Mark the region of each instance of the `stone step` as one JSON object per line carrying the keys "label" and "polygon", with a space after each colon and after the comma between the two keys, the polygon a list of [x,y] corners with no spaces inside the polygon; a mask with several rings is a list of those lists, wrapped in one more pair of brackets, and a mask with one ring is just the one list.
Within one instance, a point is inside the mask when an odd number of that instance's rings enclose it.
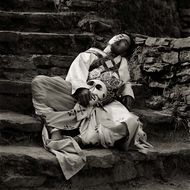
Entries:
{"label": "stone step", "polygon": [[34,116],[26,115],[14,112],[6,111],[0,111],[0,144],[23,144],[21,145],[28,144],[41,144],[41,135],[42,125],[39,119],[35,118]]}
{"label": "stone step", "polygon": [[[106,0],[93,0],[95,1],[87,0],[68,0],[70,1],[65,1],[65,2],[60,5],[62,6],[57,6],[58,10],[63,11],[77,10],[78,11],[80,10],[89,12],[90,11],[101,11],[101,8],[105,8],[104,7],[107,2]],[[113,3],[117,1],[109,1],[110,5],[115,4]]]}
{"label": "stone step", "polygon": [[185,9],[190,8],[190,5],[189,0],[181,0],[177,3],[179,3],[179,7],[183,9]]}
{"label": "stone step", "polygon": [[175,174],[168,182],[164,182],[159,180],[147,180],[143,179],[139,181],[138,180],[138,184],[128,184],[126,187],[127,190],[183,190],[189,190],[190,184],[189,176],[179,175],[181,174]]}
{"label": "stone step", "polygon": [[31,86],[30,83],[26,82],[17,81],[1,80],[0,81],[0,109],[7,110],[11,110],[26,113],[31,113],[33,109],[32,104],[31,90]]}
{"label": "stone step", "polygon": [[190,28],[184,28],[184,30],[183,28],[181,32],[183,37],[189,37],[190,35]]}
{"label": "stone step", "polygon": [[181,17],[190,17],[190,6],[189,8],[187,7],[184,9],[179,9],[179,13]]}
{"label": "stone step", "polygon": [[30,81],[37,75],[41,75],[40,74],[52,76],[57,75],[65,75],[68,71],[70,65],[77,55],[77,54],[73,56],[52,55],[25,55],[21,56],[17,55],[0,55],[0,78],[5,79],[11,80]]}
{"label": "stone step", "polygon": [[[31,83],[30,81],[26,82],[20,81],[15,81],[0,79],[0,109],[9,110],[11,110],[26,113],[24,112],[31,113],[32,109],[31,94]],[[142,106],[144,105],[143,94],[142,92],[143,86],[139,84],[133,84],[133,86],[134,92],[138,100],[136,104],[138,106]],[[36,76],[34,75],[33,75],[31,76]],[[9,104],[6,103],[9,102]]]}
{"label": "stone step", "polygon": [[40,11],[38,12],[44,11],[48,11],[46,12],[52,11],[56,11],[53,0],[8,0],[4,1],[0,1],[0,10],[9,11]]}
{"label": "stone step", "polygon": [[190,162],[190,144],[178,143],[169,144],[163,143],[157,144],[154,151],[150,152],[146,155],[133,151],[130,151],[126,153],[120,151],[107,149],[89,149],[83,150],[87,157],[86,166],[77,174],[67,181],[65,181],[58,163],[53,154],[47,152],[42,147],[16,146],[0,146],[1,173],[0,176],[1,183],[0,187],[5,190],[12,189],[19,190],[23,188],[34,188],[38,190],[44,189],[67,189],[68,187],[72,190],[77,189],[81,190],[94,189],[102,189],[106,187],[111,190],[117,189],[121,189],[127,186],[129,181],[137,184],[140,179],[144,180],[149,179],[168,180],[170,183],[170,179],[177,173],[180,173],[187,177],[189,176]]}
{"label": "stone step", "polygon": [[77,27],[79,32],[78,22],[82,19],[83,15],[82,13],[72,12],[55,13],[37,12],[10,12],[0,11],[0,21],[1,25],[0,26],[0,30],[25,31],[23,32],[56,32],[63,33],[72,32],[70,31],[77,33]]}
{"label": "stone step", "polygon": [[91,47],[94,40],[94,35],[90,33],[82,34],[68,34],[46,33],[25,32],[5,31],[0,31],[0,54],[17,54],[21,55],[36,54],[45,54],[66,55],[75,55],[76,53],[84,51],[90,47]]}
{"label": "stone step", "polygon": [[[41,135],[42,125],[40,119],[33,115],[32,114],[28,115],[10,111],[4,110],[0,110],[0,129],[1,133],[0,138],[0,144],[30,144],[34,143],[37,144],[41,144]],[[148,137],[148,141],[175,142],[179,140],[183,142],[190,141],[189,134],[183,127],[175,129],[175,125],[173,116],[169,113],[167,114],[160,111],[149,110],[145,108],[143,109],[133,109],[134,113],[139,116],[143,124],[143,128],[146,133]]]}
{"label": "stone step", "polygon": [[139,117],[143,124],[143,128],[144,130],[147,134],[150,141],[158,140],[159,141],[164,142],[183,141],[190,141],[188,129],[188,127],[179,123],[178,118],[174,117],[171,111],[159,111],[145,108],[143,109],[135,109],[131,110]]}

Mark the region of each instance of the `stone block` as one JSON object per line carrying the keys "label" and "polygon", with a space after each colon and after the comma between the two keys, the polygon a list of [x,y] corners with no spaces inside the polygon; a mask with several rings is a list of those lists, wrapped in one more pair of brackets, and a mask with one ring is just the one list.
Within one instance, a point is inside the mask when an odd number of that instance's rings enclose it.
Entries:
{"label": "stone block", "polygon": [[165,63],[160,62],[162,63],[157,63],[151,64],[153,65],[147,64],[145,63],[143,67],[143,70],[148,73],[158,73],[164,71],[165,71],[166,67],[168,67],[168,65],[169,64]]}
{"label": "stone block", "polygon": [[31,84],[29,82],[15,81],[4,80],[0,80],[0,94],[7,94],[12,95],[10,94],[19,95],[31,95]]}
{"label": "stone block", "polygon": [[94,149],[96,150],[87,151],[89,150],[85,151],[85,153],[87,156],[87,166],[85,167],[92,168],[112,168],[114,165],[117,159],[117,158],[113,153],[108,150],[102,149]]}
{"label": "stone block", "polygon": [[178,52],[171,52],[167,53],[163,53],[162,56],[162,61],[167,63],[174,64],[178,63],[179,62],[178,57]]}
{"label": "stone block", "polygon": [[190,8],[189,0],[180,0],[179,3],[179,7],[182,8]]}
{"label": "stone block", "polygon": [[9,70],[14,69],[19,69],[30,70],[35,69],[35,67],[32,62],[31,57],[32,56],[24,56],[10,55],[6,56],[8,55],[0,55],[0,68],[11,69]]}
{"label": "stone block", "polygon": [[152,88],[162,88],[164,89],[169,86],[168,85],[167,83],[162,83],[154,81],[153,81],[149,83],[149,87]]}
{"label": "stone block", "polygon": [[188,10],[188,6],[186,9],[181,9],[179,10],[181,18],[182,17],[190,17],[190,7]]}
{"label": "stone block", "polygon": [[92,169],[79,172],[78,174],[74,176],[70,179],[72,187],[80,189],[87,188],[95,186],[98,186],[104,184],[109,184],[113,179],[112,169],[107,170],[109,169],[95,168],[97,169],[93,168]]}
{"label": "stone block", "polygon": [[90,10],[94,10],[98,7],[98,3],[102,1],[96,0],[97,1],[82,0],[83,1],[79,0],[70,0],[66,2],[66,5],[70,8],[74,8],[72,9],[79,8],[80,8],[84,10],[88,10],[88,12],[90,8]]}
{"label": "stone block", "polygon": [[145,45],[148,46],[154,46],[156,42],[157,38],[149,37],[148,37],[145,42]]}
{"label": "stone block", "polygon": [[49,0],[43,1],[45,0],[29,0],[31,1],[25,0],[8,0],[0,2],[0,6],[1,10],[5,10],[8,11],[12,10],[17,11],[36,11],[43,12],[41,11],[48,12],[55,11],[55,7],[53,1]]}
{"label": "stone block", "polygon": [[13,70],[21,70],[19,71],[26,70],[34,70],[40,68],[47,68],[53,67],[68,68],[77,55],[78,54],[71,56],[53,55],[39,55],[35,54],[33,55],[25,55],[21,56],[17,55],[0,55],[0,69],[6,69],[8,71],[7,69]]}
{"label": "stone block", "polygon": [[33,188],[43,185],[44,181],[45,183],[46,177],[44,176],[11,176],[7,177],[4,181],[4,185],[7,185],[5,186],[13,188],[20,187],[29,187]]}
{"label": "stone block", "polygon": [[190,75],[185,75],[183,76],[182,76],[177,79],[178,83],[189,83],[190,81]]}
{"label": "stone block", "polygon": [[177,79],[178,82],[181,83],[189,83],[190,81],[190,69],[188,68],[182,68],[181,70],[176,73]]}
{"label": "stone block", "polygon": [[185,62],[180,65],[183,67],[189,67],[190,63],[190,62]]}
{"label": "stone block", "polygon": [[182,68],[180,72],[179,70],[176,74],[177,77],[181,77],[187,75],[189,75],[190,77],[190,68],[186,69],[185,67],[184,69]]}
{"label": "stone block", "polygon": [[113,190],[115,189],[111,186],[113,185],[103,184],[99,186],[89,187],[83,189],[85,190]]}
{"label": "stone block", "polygon": [[[3,146],[1,144],[0,148],[1,170],[0,178],[7,176],[11,173],[13,173],[18,176],[20,175],[23,176],[36,176],[55,177],[55,174],[57,178],[62,177],[60,178],[64,179],[62,172],[58,163],[54,155],[46,151],[43,147],[31,146],[15,146],[17,145]],[[4,176],[1,175],[4,174]]]}
{"label": "stone block", "polygon": [[4,70],[6,71],[2,71],[3,77],[3,78],[13,81],[19,81],[19,80],[23,82],[27,82],[31,81],[34,77],[38,75],[38,70],[18,70],[12,71],[10,68],[10,72],[8,69],[8,71]]}
{"label": "stone block", "polygon": [[78,24],[78,25],[81,29],[82,31],[91,32],[98,34],[99,33],[108,32],[112,31],[112,25],[109,24],[105,22],[98,19],[86,19],[88,18],[81,20]]}
{"label": "stone block", "polygon": [[145,43],[145,45],[150,47],[151,46],[169,46],[171,40],[166,38],[158,38],[148,37]]}
{"label": "stone block", "polygon": [[114,173],[114,181],[117,182],[122,182],[131,180],[137,177],[137,172],[135,168],[134,163],[133,161],[125,160],[124,162],[119,164],[115,165],[113,173]]}
{"label": "stone block", "polygon": [[161,53],[159,52],[157,46],[156,48],[154,47],[149,47],[149,49],[148,47],[144,53],[146,57],[155,57],[155,58],[159,57]]}
{"label": "stone block", "polygon": [[[189,37],[190,35],[190,28],[184,28],[184,30],[183,28],[181,32],[183,37]],[[189,24],[188,25],[189,27]]]}
{"label": "stone block", "polygon": [[40,132],[42,128],[41,122],[38,120],[28,115],[24,115],[19,113],[5,111],[1,111],[0,114],[0,128],[1,130],[7,128],[16,130],[26,132]]}
{"label": "stone block", "polygon": [[59,32],[64,33],[68,31],[73,31],[77,29],[78,28],[77,26],[78,22],[82,16],[82,14],[80,13],[71,12],[57,13],[48,13],[18,12],[0,12],[0,20],[1,24],[0,26],[0,30],[24,31],[35,32],[54,32],[58,33]]}
{"label": "stone block", "polygon": [[[190,96],[189,94],[186,98],[187,104],[190,105]],[[190,116],[190,113],[189,114]]]}
{"label": "stone block", "polygon": [[68,71],[68,69],[65,69],[57,67],[52,67],[50,72],[51,74],[51,76],[59,76],[57,75],[62,76],[66,76],[66,75]]}
{"label": "stone block", "polygon": [[179,57],[180,62],[190,62],[190,51],[186,50],[184,50],[180,52]]}
{"label": "stone block", "polygon": [[144,63],[149,64],[155,63],[156,61],[155,57],[145,57],[144,62]]}
{"label": "stone block", "polygon": [[190,48],[190,37],[186,37],[188,38],[182,38],[176,39],[172,41],[172,47],[175,49],[179,49],[180,50],[181,49]]}
{"label": "stone block", "polygon": [[135,44],[138,45],[143,45],[145,43],[146,39],[145,38],[135,37]]}
{"label": "stone block", "polygon": [[[7,31],[1,31],[0,34],[0,53],[3,54],[17,54],[22,55],[35,54],[39,54],[70,55],[76,55],[76,53],[84,51],[89,48],[92,44],[94,38],[94,34],[66,34],[44,33],[27,33]],[[6,42],[6,46],[4,45]]]}
{"label": "stone block", "polygon": [[32,99],[31,95],[29,96],[22,96],[22,94],[18,95],[16,93],[11,95],[5,94],[0,94],[0,109],[6,110],[10,110],[24,113],[30,113],[34,111],[31,99]]}
{"label": "stone block", "polygon": [[161,125],[165,123],[166,124],[171,124],[172,120],[173,122],[173,118],[171,114],[172,113],[167,113],[163,111],[157,111],[149,109],[134,109],[134,113],[135,113],[146,121],[147,123],[152,124]]}

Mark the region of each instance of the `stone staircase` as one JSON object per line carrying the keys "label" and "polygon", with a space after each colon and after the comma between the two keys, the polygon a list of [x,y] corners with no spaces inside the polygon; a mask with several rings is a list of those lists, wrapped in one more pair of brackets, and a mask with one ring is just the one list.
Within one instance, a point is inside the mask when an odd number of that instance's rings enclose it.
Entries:
{"label": "stone staircase", "polygon": [[[138,101],[134,112],[140,116],[144,123],[144,129],[148,134],[149,139],[155,147],[155,151],[149,153],[145,155],[132,151],[126,153],[113,149],[86,149],[85,152],[87,156],[87,164],[80,172],[68,181],[65,180],[58,163],[55,157],[44,149],[41,140],[41,132],[42,126],[40,121],[33,113],[31,98],[31,79],[38,74],[43,74],[51,76],[57,75],[61,75],[65,76],[70,65],[75,56],[80,52],[85,50],[96,42],[97,35],[79,27],[79,23],[84,17],[87,10],[95,10],[98,2],[89,4],[89,1],[71,1],[72,3],[67,2],[70,9],[62,13],[57,13],[52,0],[8,0],[0,2],[0,102],[0,189],[5,190],[49,190],[58,189],[87,190],[104,189],[108,190],[125,189],[165,189],[169,190],[190,189],[189,173],[190,165],[190,146],[187,134],[182,130],[178,129],[174,130],[173,117],[171,114],[160,111],[156,111],[145,108],[143,95],[144,87],[139,84],[134,84],[133,88]],[[109,28],[105,22],[103,33]],[[102,37],[98,36],[101,42]]]}
{"label": "stone staircase", "polygon": [[188,0],[183,0],[178,2],[179,6],[179,14],[181,21],[181,34],[183,37],[187,37],[190,36],[190,4]]}

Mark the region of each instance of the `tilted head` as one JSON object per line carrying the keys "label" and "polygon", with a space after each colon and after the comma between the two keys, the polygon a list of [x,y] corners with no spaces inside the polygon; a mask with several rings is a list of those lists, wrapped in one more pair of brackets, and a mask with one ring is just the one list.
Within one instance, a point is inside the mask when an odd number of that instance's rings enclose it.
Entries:
{"label": "tilted head", "polygon": [[109,40],[108,45],[104,51],[107,53],[111,52],[115,54],[116,55],[124,55],[127,51],[129,48],[131,44],[131,39],[128,35],[124,34],[120,34],[115,36]]}

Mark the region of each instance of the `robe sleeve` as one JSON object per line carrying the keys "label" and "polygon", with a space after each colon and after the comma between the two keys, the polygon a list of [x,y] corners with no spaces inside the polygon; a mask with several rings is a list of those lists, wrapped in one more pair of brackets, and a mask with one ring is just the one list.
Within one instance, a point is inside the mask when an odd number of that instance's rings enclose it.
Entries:
{"label": "robe sleeve", "polygon": [[72,85],[72,94],[74,94],[75,93],[77,89],[82,88],[89,88],[86,82],[88,77],[89,72],[89,68],[91,64],[96,58],[96,56],[90,53],[84,52],[78,55],[72,63],[69,70],[67,75],[66,77],[66,81],[70,82]]}
{"label": "robe sleeve", "polygon": [[134,98],[135,98],[134,95],[134,93],[132,89],[130,81],[130,77],[128,65],[127,60],[124,58],[123,57],[120,65],[119,72],[121,80],[123,80],[125,84],[124,91],[123,89],[122,96],[130,95],[128,96],[130,96]]}

